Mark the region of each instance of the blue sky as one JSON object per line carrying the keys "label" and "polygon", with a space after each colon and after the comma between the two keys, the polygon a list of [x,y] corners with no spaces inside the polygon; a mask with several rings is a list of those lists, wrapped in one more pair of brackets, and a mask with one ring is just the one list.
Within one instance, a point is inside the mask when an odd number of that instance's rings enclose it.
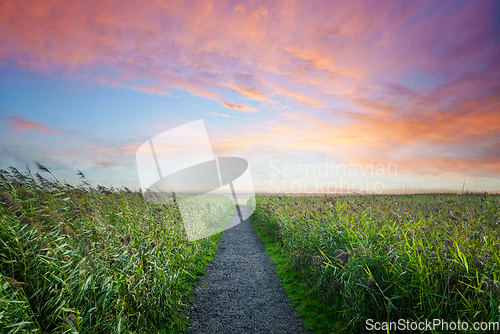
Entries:
{"label": "blue sky", "polygon": [[[76,0],[70,9],[59,1],[42,1],[35,5],[24,2],[0,2],[0,169],[15,166],[21,170],[37,161],[47,166],[60,179],[77,184],[76,169],[81,170],[93,184],[139,187],[134,153],[142,143],[161,132],[203,118],[216,156],[242,156],[249,161],[257,192],[278,191],[276,183],[282,184],[281,190],[321,191],[321,186],[309,186],[320,182],[349,183],[338,192],[377,192],[373,186],[386,192],[462,190],[464,180],[468,191],[500,191],[500,86],[498,6],[492,1],[438,3],[424,1],[412,3],[388,1],[375,5],[371,2],[347,3],[260,1],[207,1],[193,1],[192,6],[134,2],[125,7],[114,1],[88,3]],[[310,166],[329,164],[350,166],[397,165],[397,175],[314,175],[310,174],[273,176],[273,166]],[[372,186],[358,187],[371,181]]]}

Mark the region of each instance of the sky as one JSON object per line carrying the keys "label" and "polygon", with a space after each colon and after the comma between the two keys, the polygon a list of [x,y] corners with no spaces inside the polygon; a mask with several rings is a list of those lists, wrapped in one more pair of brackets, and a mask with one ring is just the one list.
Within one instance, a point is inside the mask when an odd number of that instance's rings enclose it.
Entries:
{"label": "sky", "polygon": [[60,181],[79,184],[78,169],[92,185],[139,188],[135,154],[138,148],[152,137],[192,121],[204,120],[215,157],[241,157],[248,161],[256,192],[320,193],[325,192],[398,193],[446,191],[500,191],[500,7],[497,1],[186,1],[17,1],[0,1],[0,168],[36,169],[35,161],[47,166]]}

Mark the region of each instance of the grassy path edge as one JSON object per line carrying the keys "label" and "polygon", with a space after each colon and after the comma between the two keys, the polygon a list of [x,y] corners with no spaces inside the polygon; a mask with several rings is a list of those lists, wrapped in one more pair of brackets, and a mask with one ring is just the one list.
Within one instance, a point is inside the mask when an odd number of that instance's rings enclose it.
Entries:
{"label": "grassy path edge", "polygon": [[284,251],[277,240],[271,235],[265,232],[261,222],[253,214],[252,219],[252,225],[257,234],[264,244],[267,253],[276,267],[276,274],[281,280],[284,289],[287,296],[291,301],[298,314],[303,320],[306,328],[317,333],[339,333],[344,332],[347,328],[347,324],[341,320],[335,320],[335,311],[328,305],[323,302],[317,292],[303,282],[299,274],[293,269],[288,261],[288,253]]}

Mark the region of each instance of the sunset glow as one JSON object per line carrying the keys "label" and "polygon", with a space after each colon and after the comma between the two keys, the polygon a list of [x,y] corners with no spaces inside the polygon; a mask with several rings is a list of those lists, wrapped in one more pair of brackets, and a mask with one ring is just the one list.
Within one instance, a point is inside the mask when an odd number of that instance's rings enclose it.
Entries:
{"label": "sunset glow", "polygon": [[[118,187],[139,188],[134,153],[142,143],[161,132],[194,120],[204,118],[215,155],[243,157],[251,164],[256,192],[285,191],[274,185],[285,181],[302,185],[300,192],[320,192],[303,186],[306,182],[336,180],[344,175],[313,175],[304,171],[284,173],[284,166],[329,165],[397,165],[397,175],[345,175],[346,182],[381,182],[385,192],[457,190],[500,192],[500,8],[495,1],[222,1],[196,0],[187,2],[166,1],[0,1],[0,169],[15,166],[22,170],[36,160],[45,165],[57,176],[71,183],[78,183],[77,169],[82,171],[92,183]],[[352,192],[355,188],[336,191]]]}

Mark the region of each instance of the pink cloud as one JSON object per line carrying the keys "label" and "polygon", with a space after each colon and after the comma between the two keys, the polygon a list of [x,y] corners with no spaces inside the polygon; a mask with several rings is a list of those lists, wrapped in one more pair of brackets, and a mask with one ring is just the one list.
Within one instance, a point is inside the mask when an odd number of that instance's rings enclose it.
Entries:
{"label": "pink cloud", "polygon": [[223,117],[230,118],[232,117],[230,115],[216,112],[211,112],[212,114]]}
{"label": "pink cloud", "polygon": [[171,95],[169,93],[160,88],[160,89],[156,87],[153,85],[149,85],[149,86],[133,88],[135,90],[145,92],[151,94],[153,94],[165,96]]}
{"label": "pink cloud", "polygon": [[60,132],[52,129],[51,127],[37,122],[33,121],[21,116],[9,117],[9,121],[12,131],[31,131],[39,133],[55,134],[59,134]]}
{"label": "pink cloud", "polygon": [[252,112],[258,112],[258,110],[254,108],[248,106],[244,104],[237,103],[231,102],[228,101],[223,99],[223,104],[226,108],[230,109],[234,109],[239,111]]}
{"label": "pink cloud", "polygon": [[[329,102],[324,93],[338,95],[343,91],[371,90],[378,80],[410,80],[409,71],[415,70],[430,75],[452,78],[463,68],[473,64],[492,64],[499,49],[492,53],[494,36],[492,1],[437,4],[425,1],[410,3],[391,1],[374,4],[368,1],[360,3],[339,2],[333,3],[267,1],[232,4],[222,1],[199,1],[193,7],[157,1],[145,4],[134,0],[124,7],[117,1],[89,3],[76,0],[71,7],[60,1],[42,1],[35,3],[5,1],[0,6],[0,58],[15,60],[18,65],[47,71],[60,67],[69,73],[98,66],[115,67],[121,76],[112,79],[112,84],[126,86],[124,80],[147,75],[160,81],[154,88],[142,87],[149,92],[165,94],[165,89],[182,89],[198,95],[224,102],[219,87],[239,92],[243,97],[264,101],[273,96],[283,96],[299,103],[327,106]],[[253,80],[235,80],[242,74]]]}

